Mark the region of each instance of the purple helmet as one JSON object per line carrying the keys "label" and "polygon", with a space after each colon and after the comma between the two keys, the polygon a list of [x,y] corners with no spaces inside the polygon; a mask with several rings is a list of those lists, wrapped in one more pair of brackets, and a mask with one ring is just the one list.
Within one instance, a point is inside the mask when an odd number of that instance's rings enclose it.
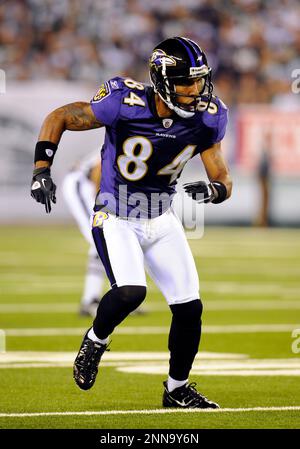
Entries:
{"label": "purple helmet", "polygon": [[[184,118],[192,117],[197,110],[204,110],[208,108],[212,96],[213,86],[211,80],[211,69],[208,65],[206,55],[198,45],[190,39],[182,37],[175,37],[164,40],[155,47],[149,60],[150,80],[155,91],[167,105],[171,109],[175,111],[180,116]],[[176,85],[191,85],[197,79],[204,79],[203,87],[199,95],[190,96],[195,100],[189,104],[185,104],[178,102],[178,97],[183,95],[176,93]],[[204,109],[200,103],[205,95]]]}

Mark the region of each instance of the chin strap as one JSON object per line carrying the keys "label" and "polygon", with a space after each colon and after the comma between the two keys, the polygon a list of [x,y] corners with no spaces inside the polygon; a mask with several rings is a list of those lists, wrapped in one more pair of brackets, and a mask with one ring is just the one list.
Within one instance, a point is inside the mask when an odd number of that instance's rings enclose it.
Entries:
{"label": "chin strap", "polygon": [[187,111],[185,111],[178,107],[171,105],[174,107],[172,108],[176,114],[183,118],[190,118],[194,116],[195,114],[195,112]]}
{"label": "chin strap", "polygon": [[157,92],[160,97],[168,107],[168,108],[172,110],[178,115],[182,118],[190,118],[194,116],[195,112],[187,111],[183,110],[177,106],[175,106],[169,101],[165,100],[159,92]]}
{"label": "chin strap", "polygon": [[162,73],[164,77],[165,81],[167,96],[168,99],[163,98],[161,94],[156,88],[154,84],[155,83],[152,83],[154,90],[160,97],[169,108],[170,109],[174,111],[180,117],[185,119],[190,118],[194,116],[195,112],[187,111],[184,110],[178,107],[173,105],[170,100],[170,95],[169,82],[166,76],[165,70],[165,66],[164,65]]}
{"label": "chin strap", "polygon": [[174,110],[174,112],[182,118],[190,118],[194,116],[195,112],[187,111],[186,111],[182,109],[177,106],[175,106],[171,103],[164,100],[167,105],[170,108],[168,109]]}

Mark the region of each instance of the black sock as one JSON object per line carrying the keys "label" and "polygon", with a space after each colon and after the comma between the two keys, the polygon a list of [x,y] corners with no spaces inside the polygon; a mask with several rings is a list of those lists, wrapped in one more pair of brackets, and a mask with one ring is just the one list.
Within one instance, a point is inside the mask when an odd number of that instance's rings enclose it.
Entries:
{"label": "black sock", "polygon": [[99,339],[105,339],[112,333],[115,327],[119,324],[133,311],[142,303],[146,295],[146,287],[142,286],[129,286],[115,287],[105,294],[99,304],[96,317],[93,323],[93,328],[96,335]]}
{"label": "black sock", "polygon": [[173,314],[169,336],[170,366],[169,375],[176,380],[184,380],[188,378],[193,362],[198,350],[201,334],[201,318],[203,306],[200,298],[187,303],[172,305],[170,307]]}

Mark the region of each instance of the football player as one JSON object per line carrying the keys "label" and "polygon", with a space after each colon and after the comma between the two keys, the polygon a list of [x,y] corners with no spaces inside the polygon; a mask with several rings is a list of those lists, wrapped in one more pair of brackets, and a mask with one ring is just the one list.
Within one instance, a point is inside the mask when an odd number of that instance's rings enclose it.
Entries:
{"label": "football player", "polygon": [[65,176],[62,186],[62,192],[72,215],[75,219],[82,234],[90,246],[88,256],[88,261],[84,285],[79,312],[80,316],[90,316],[95,317],[103,289],[104,280],[106,279],[104,268],[98,254],[92,237],[90,219],[92,214],[96,194],[100,184],[101,172],[101,167],[99,151],[91,154],[74,166],[72,170]]}
{"label": "football player", "polygon": [[84,130],[106,126],[105,141],[101,152],[102,166],[101,188],[95,202],[92,232],[97,249],[112,287],[101,299],[93,325],[85,334],[74,364],[74,380],[82,390],[89,390],[95,382],[100,360],[107,347],[114,328],[142,303],[146,295],[145,266],[166,299],[172,315],[168,346],[170,354],[168,379],[164,383],[163,406],[183,408],[219,408],[218,404],[208,399],[195,389],[195,383],[189,383],[189,374],[200,343],[202,306],[195,263],[182,226],[170,207],[176,188],[176,182],[188,160],[199,155],[207,172],[209,184],[203,181],[186,185],[184,190],[197,201],[200,195],[204,202],[218,204],[230,197],[232,184],[228,168],[221,149],[221,142],[224,136],[227,122],[227,109],[220,99],[212,95],[211,71],[205,54],[195,42],[182,36],[164,40],[155,47],[149,61],[151,86],[146,85],[128,78],[116,77],[104,83],[89,103],[82,102],[66,105],[52,112],[44,121],[35,152],[35,163],[31,191],[34,198],[45,205],[47,213],[51,211],[51,202],[55,202],[55,186],[50,175],[50,167],[62,133],[66,130]]}

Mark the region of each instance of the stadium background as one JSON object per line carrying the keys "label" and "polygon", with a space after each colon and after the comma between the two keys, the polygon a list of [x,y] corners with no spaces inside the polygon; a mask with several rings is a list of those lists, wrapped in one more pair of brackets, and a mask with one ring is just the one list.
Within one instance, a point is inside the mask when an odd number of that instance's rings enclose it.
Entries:
{"label": "stadium background", "polygon": [[[212,69],[216,92],[230,108],[230,122],[223,148],[229,161],[234,181],[234,189],[230,204],[205,210],[207,223],[251,224],[265,221],[260,217],[261,203],[261,188],[258,179],[262,164],[267,160],[270,166],[270,205],[269,222],[275,225],[298,225],[300,221],[300,207],[293,207],[300,195],[300,74],[300,6],[297,0],[276,0],[272,1],[250,0],[219,1],[211,0],[169,0],[148,2],[144,0],[109,0],[95,1],[59,0],[43,1],[33,0],[0,2],[0,68],[6,73],[6,94],[0,94],[0,133],[1,137],[0,170],[0,219],[1,223],[21,222],[65,222],[71,219],[58,189],[58,203],[50,217],[43,214],[38,204],[34,204],[28,195],[34,146],[42,121],[47,113],[63,104],[76,100],[89,101],[103,81],[119,73],[148,83],[147,57],[156,43],[170,35],[184,35],[200,43],[207,53]],[[67,133],[63,136],[53,173],[59,189],[63,175],[80,157],[101,146],[104,132],[97,130],[86,133]],[[200,163],[195,158],[184,172],[183,181],[199,179]]]}
{"label": "stadium background", "polygon": [[[0,429],[90,428],[99,429],[124,428],[296,428],[300,428],[300,323],[299,314],[300,270],[299,206],[300,188],[300,5],[298,0],[237,0],[227,1],[205,0],[20,0],[0,1],[0,154],[0,353],[0,392]],[[80,158],[101,145],[104,132],[97,130],[81,133],[64,133],[52,173],[58,186],[58,201],[50,215],[30,198],[33,152],[40,126],[46,114],[62,104],[77,100],[89,101],[104,80],[118,73],[148,82],[147,56],[159,40],[171,35],[185,35],[200,43],[207,53],[214,72],[215,90],[230,108],[230,121],[224,147],[233,177],[234,187],[232,198],[222,205],[205,207],[205,223],[222,226],[206,226],[204,238],[189,240],[199,274],[204,310],[201,349],[190,379],[197,381],[200,391],[222,405],[220,413],[173,413],[161,409],[162,384],[168,367],[167,338],[171,318],[163,296],[150,279],[144,315],[129,316],[114,333],[110,353],[105,353],[97,381],[90,393],[79,390],[72,379],[72,364],[84,333],[92,320],[77,315],[84,278],[88,248],[71,217],[61,195],[60,187],[64,174]],[[270,220],[265,220],[261,212],[263,175],[266,171],[266,161],[270,168]],[[200,161],[192,160],[184,171],[183,179],[200,179],[203,173]],[[6,90],[1,82],[6,73]]]}

